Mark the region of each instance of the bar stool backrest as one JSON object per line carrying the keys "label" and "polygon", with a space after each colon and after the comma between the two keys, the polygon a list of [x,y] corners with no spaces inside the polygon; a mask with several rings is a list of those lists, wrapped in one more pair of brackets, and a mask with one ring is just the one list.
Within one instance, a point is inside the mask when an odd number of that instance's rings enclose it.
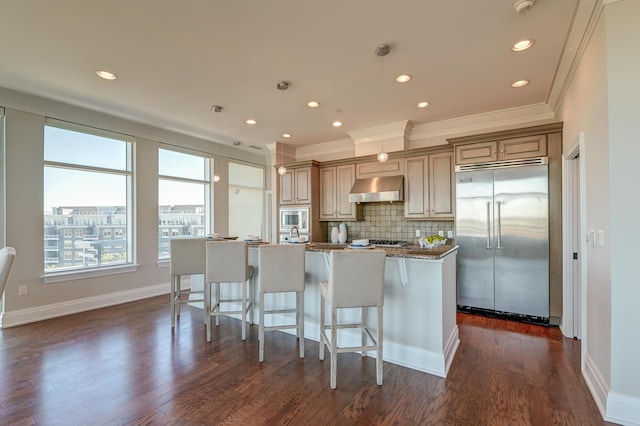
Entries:
{"label": "bar stool backrest", "polygon": [[249,278],[248,267],[248,251],[246,242],[242,241],[206,241],[206,267],[205,282],[212,283],[244,282]]}
{"label": "bar stool backrest", "polygon": [[3,295],[12,267],[16,254],[15,248],[11,247],[6,247],[0,250],[0,299],[2,299]]}
{"label": "bar stool backrest", "polygon": [[175,238],[170,241],[171,256],[170,261],[170,275],[173,276],[187,275],[204,274],[206,267],[206,250],[205,246],[206,240],[203,238]]}
{"label": "bar stool backrest", "polygon": [[305,280],[305,249],[304,245],[270,245],[261,245],[259,248],[259,274],[260,292],[287,292],[304,290]]}
{"label": "bar stool backrest", "polygon": [[331,306],[338,308],[376,306],[382,306],[384,302],[384,275],[386,254],[384,250],[368,249],[370,250],[330,250],[330,268],[328,284],[328,300]]}

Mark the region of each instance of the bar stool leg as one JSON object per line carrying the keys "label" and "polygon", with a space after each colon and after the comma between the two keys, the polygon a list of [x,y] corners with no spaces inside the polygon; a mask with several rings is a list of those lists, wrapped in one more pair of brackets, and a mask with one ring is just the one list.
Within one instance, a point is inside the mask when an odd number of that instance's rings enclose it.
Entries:
{"label": "bar stool leg", "polygon": [[241,327],[242,333],[242,340],[245,341],[246,339],[246,317],[247,311],[246,313],[247,305],[247,283],[246,281],[242,283],[242,293],[241,291],[242,297],[242,308],[241,319],[242,323]]}
{"label": "bar stool leg", "polygon": [[218,283],[215,283],[216,287],[216,290],[215,305],[213,310],[215,314],[215,322],[216,326],[219,326],[219,320],[220,316],[219,314],[221,310],[220,300],[221,294],[221,285],[218,281]]}
{"label": "bar stool leg", "polygon": [[336,389],[337,363],[337,308],[332,307],[331,320],[331,377],[331,388]]}
{"label": "bar stool leg", "polygon": [[321,294],[320,299],[320,324],[319,359],[324,361],[324,356],[325,334],[325,301],[323,296]]}
{"label": "bar stool leg", "polygon": [[206,338],[207,342],[211,342],[211,287],[212,283],[208,283],[204,282],[204,307],[206,319]]}
{"label": "bar stool leg", "polygon": [[298,298],[298,307],[296,315],[297,315],[298,332],[299,348],[300,354],[300,358],[304,358],[304,297],[304,291],[297,292]]}
{"label": "bar stool leg", "polygon": [[255,275],[252,275],[251,280],[249,285],[250,285],[249,303],[250,311],[249,310],[250,318],[250,324],[254,324],[254,309],[255,287]]}
{"label": "bar stool leg", "polygon": [[377,383],[378,385],[382,385],[383,381],[383,306],[378,306],[377,319],[377,333],[376,338],[377,342],[377,351],[376,355],[377,359],[376,361]]}
{"label": "bar stool leg", "polygon": [[265,297],[263,292],[260,295],[259,324],[259,362],[263,362],[264,358],[264,301]]}
{"label": "bar stool leg", "polygon": [[[364,348],[367,344],[367,337],[365,329],[368,325],[368,307],[361,307],[361,331],[362,345]],[[363,349],[362,353],[362,357],[366,357],[367,355],[367,351]]]}
{"label": "bar stool leg", "polygon": [[171,291],[171,306],[170,304],[171,312],[171,327],[173,328],[175,327],[176,313],[176,309],[175,305],[176,305],[175,295],[176,281],[176,277],[172,275],[171,280],[171,287],[170,285]]}

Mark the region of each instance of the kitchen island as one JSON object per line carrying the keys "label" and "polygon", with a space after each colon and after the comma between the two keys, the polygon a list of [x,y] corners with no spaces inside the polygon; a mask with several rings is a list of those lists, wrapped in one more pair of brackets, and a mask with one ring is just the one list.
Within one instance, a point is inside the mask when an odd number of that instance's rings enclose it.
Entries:
{"label": "kitchen island", "polygon": [[[415,246],[396,248],[385,248],[387,258],[385,267],[384,310],[384,360],[402,366],[445,378],[459,344],[458,328],[456,322],[456,266],[457,246],[446,245],[431,249],[421,249]],[[305,270],[305,338],[319,341],[320,282],[329,279],[329,251],[348,249],[346,244],[310,243],[306,245]],[[282,309],[295,306],[295,295],[282,294],[267,294],[265,303],[268,308]],[[249,244],[248,263],[253,266],[256,282],[256,296],[259,284],[260,274],[258,262],[258,244]],[[340,332],[339,344],[359,346],[361,335],[359,331],[346,329]],[[339,322],[354,322],[359,320],[360,309],[340,309]],[[291,317],[269,316],[265,318],[266,325],[290,323]],[[239,295],[239,286],[223,287],[223,295],[233,297]],[[370,315],[370,329],[375,330],[376,319],[373,311]],[[258,297],[255,297],[254,318],[258,319]]]}

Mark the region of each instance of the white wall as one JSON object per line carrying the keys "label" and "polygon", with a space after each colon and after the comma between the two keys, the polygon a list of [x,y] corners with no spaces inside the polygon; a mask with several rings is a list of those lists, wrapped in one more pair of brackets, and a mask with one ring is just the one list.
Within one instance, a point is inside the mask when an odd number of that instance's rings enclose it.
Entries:
{"label": "white wall", "polygon": [[[219,147],[215,150],[212,142],[183,135],[39,98],[0,88],[0,106],[5,107],[6,117],[5,143],[6,147],[6,244],[16,248],[17,256],[5,294],[2,322],[4,326],[35,320],[168,292],[169,272],[167,265],[159,265],[157,259],[157,221],[158,209],[157,150],[160,142],[183,146],[205,152],[219,154],[219,171],[226,172],[229,157],[264,166],[266,159],[261,156],[227,147]],[[136,272],[43,284],[43,141],[45,116],[96,127],[135,136],[136,162],[134,173],[137,198],[135,205],[135,259],[138,266]],[[228,219],[227,184],[224,178],[215,188],[214,228],[226,229]],[[18,296],[18,285],[29,285],[29,296]]]}
{"label": "white wall", "polygon": [[611,335],[612,357],[611,388],[615,393],[640,396],[640,369],[638,365],[640,358],[640,280],[638,272],[638,243],[640,239],[640,229],[637,225],[638,215],[640,211],[640,190],[637,177],[640,158],[640,86],[638,80],[640,70],[640,0],[626,0],[608,5],[605,10],[606,23],[609,100],[609,153],[611,220],[610,244],[611,250],[611,298],[612,324]]}
{"label": "white wall", "polygon": [[[580,152],[585,162],[586,180],[583,184],[586,188],[586,229],[602,229],[608,236],[610,219],[608,142],[607,87],[605,39],[605,22],[601,19],[596,27],[566,96],[560,112],[561,119],[564,123],[563,142],[565,146],[575,141],[580,131],[584,132],[585,150]],[[587,264],[586,288],[587,312],[587,321],[584,340],[587,346],[586,353],[598,367],[606,383],[610,382],[610,360],[611,309],[610,302],[611,288],[610,277],[611,273],[609,243],[604,248],[583,247],[583,259]]]}
{"label": "white wall", "polygon": [[638,307],[640,288],[638,274],[637,243],[640,239],[640,231],[636,225],[640,202],[637,174],[640,151],[640,126],[637,103],[640,98],[640,85],[637,80],[640,70],[640,51],[637,47],[640,42],[640,3],[636,0],[607,1],[561,107],[560,117],[564,122],[564,146],[577,139],[578,132],[583,131],[585,136],[585,149],[579,153],[584,157],[586,169],[586,229],[604,230],[605,247],[586,248],[587,275],[586,280],[586,302],[587,316],[585,331],[586,352],[583,362],[583,373],[597,404],[607,420],[623,424],[640,424],[640,326],[640,311]]}

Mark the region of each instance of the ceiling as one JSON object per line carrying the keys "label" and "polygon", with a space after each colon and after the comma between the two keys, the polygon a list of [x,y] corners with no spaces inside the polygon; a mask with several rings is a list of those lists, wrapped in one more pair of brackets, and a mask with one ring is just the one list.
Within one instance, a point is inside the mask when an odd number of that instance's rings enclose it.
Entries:
{"label": "ceiling", "polygon": [[[347,133],[406,120],[416,126],[489,113],[545,105],[553,109],[577,51],[575,46],[585,29],[576,24],[580,8],[594,0],[538,0],[527,13],[515,13],[512,0],[347,0],[302,1],[298,0],[186,0],[117,0],[102,2],[79,0],[1,1],[0,36],[3,41],[0,68],[0,87],[28,93],[230,145],[234,141],[261,148],[278,140],[296,148],[350,137]],[[534,47],[515,54],[510,47],[522,38],[535,39]],[[95,73],[101,69],[112,71],[119,77],[114,81],[101,80]],[[377,46],[384,43],[392,48],[384,58],[374,54]],[[396,83],[394,77],[407,72],[414,78],[406,84]],[[511,82],[525,78],[531,83],[520,89],[511,88]],[[278,80],[290,83],[287,91],[276,90]],[[322,105],[314,110],[305,105],[313,99]],[[211,113],[212,104],[224,107],[221,113]],[[418,101],[429,101],[430,107],[417,109]],[[259,123],[250,127],[244,121],[251,117]],[[331,127],[336,118],[343,122],[342,128]],[[293,135],[283,140],[284,131]]]}

